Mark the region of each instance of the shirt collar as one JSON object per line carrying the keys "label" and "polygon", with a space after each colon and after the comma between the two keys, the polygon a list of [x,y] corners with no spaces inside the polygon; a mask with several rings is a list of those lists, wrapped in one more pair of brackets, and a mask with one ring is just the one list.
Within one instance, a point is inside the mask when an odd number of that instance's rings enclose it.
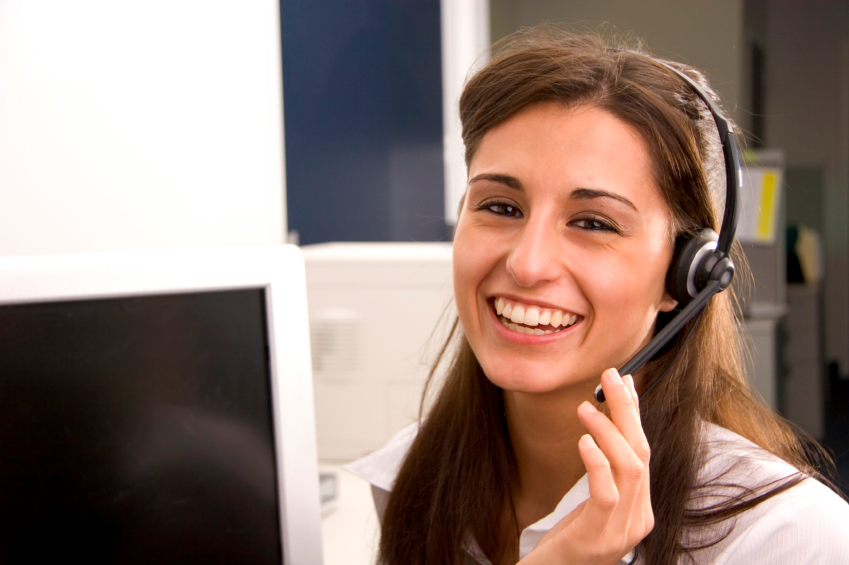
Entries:
{"label": "shirt collar", "polygon": [[386,491],[391,491],[397,476],[409,449],[418,432],[419,425],[416,421],[400,431],[383,447],[362,458],[343,466],[344,469],[364,479],[374,486]]}
{"label": "shirt collar", "polygon": [[525,557],[536,546],[543,536],[561,520],[577,508],[580,504],[589,499],[589,488],[587,475],[584,475],[566,494],[558,504],[553,512],[540,520],[524,529],[520,537],[520,558]]}
{"label": "shirt collar", "polygon": [[[418,432],[418,423],[413,423],[400,432],[382,448],[363,458],[346,465],[343,468],[361,477],[380,489],[391,491],[400,468],[409,449]],[[520,559],[528,555],[551,528],[585,501],[589,499],[589,485],[586,473],[563,497],[552,513],[524,529],[520,536]],[[474,539],[468,538],[465,544],[465,549],[477,562],[485,565],[489,564]],[[623,558],[622,562],[629,564],[633,551]]]}

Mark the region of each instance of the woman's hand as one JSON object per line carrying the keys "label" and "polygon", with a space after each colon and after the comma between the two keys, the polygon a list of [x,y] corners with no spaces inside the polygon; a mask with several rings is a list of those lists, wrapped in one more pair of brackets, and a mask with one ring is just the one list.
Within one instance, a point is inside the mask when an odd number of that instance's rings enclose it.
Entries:
{"label": "woman's hand", "polygon": [[631,375],[621,378],[615,369],[609,369],[603,373],[601,381],[611,414],[611,420],[586,401],[578,409],[578,417],[589,433],[580,439],[579,450],[588,474],[590,498],[565,517],[543,537],[537,546],[520,564],[524,565],[585,564],[610,565],[616,563],[639,543],[653,528],[654,520],[650,499],[649,470],[650,449],[641,425],[637,396]]}

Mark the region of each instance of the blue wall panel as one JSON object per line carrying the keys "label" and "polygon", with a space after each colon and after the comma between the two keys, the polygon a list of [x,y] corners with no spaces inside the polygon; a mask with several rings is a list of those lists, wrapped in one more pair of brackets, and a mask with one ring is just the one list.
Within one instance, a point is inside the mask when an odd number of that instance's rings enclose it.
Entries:
{"label": "blue wall panel", "polygon": [[439,0],[281,0],[287,181],[288,228],[299,232],[301,244],[329,241],[424,241],[445,239],[442,139],[442,101]]}

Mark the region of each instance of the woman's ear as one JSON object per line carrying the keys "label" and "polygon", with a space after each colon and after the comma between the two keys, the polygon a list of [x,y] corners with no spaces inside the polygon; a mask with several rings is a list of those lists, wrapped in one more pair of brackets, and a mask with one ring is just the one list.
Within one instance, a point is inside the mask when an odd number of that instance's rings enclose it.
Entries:
{"label": "woman's ear", "polygon": [[664,292],[659,308],[660,312],[669,312],[675,309],[678,305],[678,301],[673,298],[666,290]]}

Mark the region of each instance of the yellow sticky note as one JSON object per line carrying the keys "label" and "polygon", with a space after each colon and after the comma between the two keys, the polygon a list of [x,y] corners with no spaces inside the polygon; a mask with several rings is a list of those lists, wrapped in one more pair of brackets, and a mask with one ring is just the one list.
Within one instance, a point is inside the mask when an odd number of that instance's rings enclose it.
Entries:
{"label": "yellow sticky note", "polygon": [[761,198],[756,233],[757,238],[763,240],[770,240],[773,233],[773,209],[775,205],[775,191],[777,180],[777,175],[771,171],[765,171],[762,178],[762,185]]}

